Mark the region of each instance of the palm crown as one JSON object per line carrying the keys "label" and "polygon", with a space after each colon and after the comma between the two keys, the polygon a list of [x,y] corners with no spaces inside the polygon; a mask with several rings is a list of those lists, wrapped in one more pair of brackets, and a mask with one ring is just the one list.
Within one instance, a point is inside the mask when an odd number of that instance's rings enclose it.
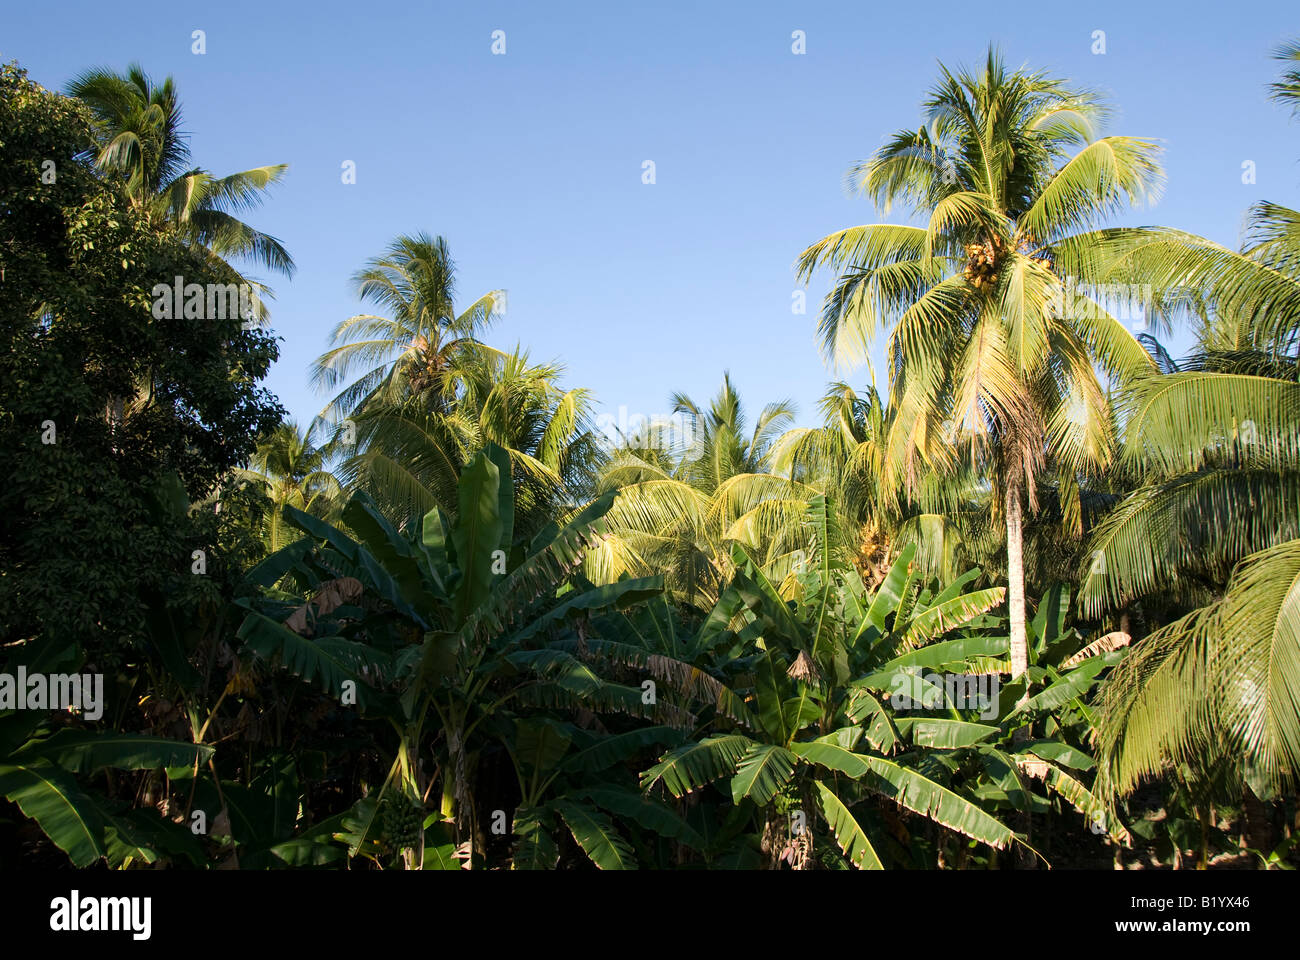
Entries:
{"label": "palm crown", "polygon": [[94,119],[100,169],[123,177],[130,196],[156,223],[164,224],[221,259],[245,258],[291,277],[295,263],[280,241],[247,225],[238,215],[259,205],[268,186],[283,179],[287,164],[263,166],[220,177],[192,165],[189,147],[182,129],[182,110],[171,76],[157,85],[134,63],[123,73],[99,67],[81,74],[69,86],[69,93],[88,105]]}
{"label": "palm crown", "polygon": [[820,327],[824,350],[839,363],[861,361],[872,338],[887,328],[891,405],[898,408],[883,457],[884,489],[916,490],[925,471],[953,468],[956,450],[985,468],[1000,491],[1008,538],[1013,673],[1026,669],[1021,548],[1022,500],[1036,507],[1038,474],[1054,467],[1063,486],[1076,492],[1079,474],[1107,465],[1113,453],[1113,423],[1095,365],[1120,381],[1152,368],[1152,360],[1135,337],[1099,303],[1092,231],[1104,216],[1157,194],[1161,178],[1155,143],[1139,138],[1094,135],[1107,110],[1099,99],[1040,74],[1010,71],[992,50],[980,73],[942,69],[940,81],[924,103],[925,126],[897,133],[873,157],[851,170],[851,180],[884,210],[903,201],[928,222],[923,226],[884,224],[854,227],[830,235],[805,250],[798,263],[801,277],[824,265],[841,273],[825,305]]}
{"label": "palm crown", "polygon": [[423,233],[397,236],[382,256],[371,259],[353,278],[360,299],[384,309],[388,315],[360,314],[340,322],[331,335],[334,346],[316,360],[311,374],[314,386],[337,392],[321,416],[331,422],[376,404],[389,405],[421,397],[445,408],[452,394],[455,371],[468,354],[487,350],[475,336],[502,312],[504,291],[493,291],[479,298],[458,316],[454,309],[455,267],[446,240]]}

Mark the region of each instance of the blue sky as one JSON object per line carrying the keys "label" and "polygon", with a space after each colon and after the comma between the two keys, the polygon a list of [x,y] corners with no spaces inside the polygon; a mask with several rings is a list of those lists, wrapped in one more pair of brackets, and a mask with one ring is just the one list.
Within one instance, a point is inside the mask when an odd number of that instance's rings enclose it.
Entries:
{"label": "blue sky", "polygon": [[[274,277],[273,327],[285,342],[268,386],[305,423],[325,402],[308,387],[307,370],[335,323],[360,310],[348,278],[398,234],[422,231],[446,235],[457,264],[462,304],[497,286],[509,290],[509,315],[485,338],[497,346],[526,345],[534,359],[564,362],[567,385],[588,387],[610,415],[667,413],[669,392],[711,397],[727,367],[754,412],[765,401],[790,397],[808,424],[830,376],[815,346],[816,317],[829,277],[812,284],[806,315],[792,314],[793,262],[802,248],[835,229],[878,219],[868,202],[845,193],[843,173],[897,128],[918,125],[920,100],[936,75],[936,63],[975,64],[992,41],[1013,65],[1028,64],[1108,94],[1118,110],[1110,131],[1162,139],[1169,185],[1158,206],[1125,219],[1178,226],[1235,246],[1247,205],[1262,198],[1295,205],[1300,184],[1300,126],[1266,98],[1278,68],[1271,49],[1300,32],[1294,2],[1209,5],[1114,3],[1012,5],[820,3],[418,3],[240,3],[119,7],[68,0],[57,6],[9,4],[0,16],[0,57],[19,60],[42,85],[58,90],[85,67],[140,61],[154,78],[176,77],[196,162],[219,174],[270,163],[289,162],[288,178],[248,220],[285,242],[299,265],[292,281]],[[195,29],[206,31],[206,54],[190,52]],[[356,184],[340,182],[345,159],[356,162]],[[806,54],[791,52],[794,30],[806,32]],[[1241,183],[1244,160],[1256,163],[1256,184]],[[506,55],[491,53],[495,30],[505,31]],[[656,163],[656,183],[641,183],[645,159]],[[1106,54],[1092,54],[1095,30],[1105,30]],[[836,374],[863,384],[866,369]]]}

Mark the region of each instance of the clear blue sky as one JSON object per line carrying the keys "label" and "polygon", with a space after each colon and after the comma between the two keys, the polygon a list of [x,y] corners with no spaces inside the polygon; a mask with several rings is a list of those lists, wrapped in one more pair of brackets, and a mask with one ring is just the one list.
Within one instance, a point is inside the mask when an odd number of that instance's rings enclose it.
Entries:
{"label": "clear blue sky", "polygon": [[[66,0],[58,5],[9,3],[0,14],[0,57],[19,60],[42,85],[59,90],[84,67],[140,61],[157,80],[171,73],[178,84],[196,162],[218,174],[270,163],[289,162],[288,179],[249,221],[286,242],[300,268],[292,281],[274,278],[273,324],[285,343],[269,384],[293,415],[307,422],[324,401],[308,388],[306,371],[336,322],[360,310],[347,278],[398,233],[424,231],[446,235],[458,265],[461,302],[498,286],[509,289],[509,315],[486,339],[503,348],[522,341],[536,359],[563,361],[568,384],[591,387],[606,412],[666,413],[671,390],[710,397],[727,366],[753,410],[768,400],[790,397],[808,424],[828,378],[813,339],[825,278],[810,288],[806,315],[792,315],[793,263],[801,248],[834,229],[877,219],[868,202],[845,194],[842,174],[897,128],[918,124],[920,99],[936,75],[936,62],[974,64],[993,41],[1014,65],[1026,63],[1108,93],[1119,110],[1111,132],[1161,138],[1169,182],[1163,201],[1131,221],[1168,223],[1235,246],[1247,204],[1263,198],[1296,205],[1300,184],[1300,127],[1265,95],[1280,66],[1268,57],[1275,45],[1300,33],[1300,12],[1293,2],[1234,4],[1117,3],[998,5],[923,3],[417,3],[221,3],[117,6]],[[206,55],[190,53],[194,29],[206,30]],[[1241,184],[1242,161],[1256,161],[1257,183]],[[340,183],[344,160],[356,161],[357,184]],[[506,33],[506,55],[491,54],[493,30]],[[791,33],[806,31],[806,55],[793,55]],[[1092,54],[1094,29],[1106,31],[1106,55]],[[657,183],[642,184],[642,161],[655,161]]]}

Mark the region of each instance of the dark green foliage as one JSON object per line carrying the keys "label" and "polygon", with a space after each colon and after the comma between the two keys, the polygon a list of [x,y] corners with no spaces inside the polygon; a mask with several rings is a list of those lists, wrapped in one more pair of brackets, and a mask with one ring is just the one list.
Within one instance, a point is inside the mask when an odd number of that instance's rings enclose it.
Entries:
{"label": "dark green foliage", "polygon": [[[12,65],[0,72],[0,211],[0,383],[0,448],[3,452],[0,553],[0,634],[4,641],[81,642],[94,651],[129,644],[144,634],[148,596],[191,605],[215,599],[211,575],[220,575],[224,557],[211,523],[186,516],[189,503],[209,496],[224,474],[249,456],[257,435],[280,421],[282,409],[257,383],[279,353],[273,337],[241,328],[240,318],[154,320],[151,290],[179,275],[191,283],[227,282],[232,271],[171,237],[151,230],[121,191],[95,174],[83,158],[91,145],[87,113],[74,102],[38,88]],[[190,574],[195,549],[207,551],[208,580]]]}

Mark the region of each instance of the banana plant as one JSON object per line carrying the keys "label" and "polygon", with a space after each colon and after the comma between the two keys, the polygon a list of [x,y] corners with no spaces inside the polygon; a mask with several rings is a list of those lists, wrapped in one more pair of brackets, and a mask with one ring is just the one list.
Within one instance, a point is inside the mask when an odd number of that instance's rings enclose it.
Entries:
{"label": "banana plant", "polygon": [[[166,769],[172,779],[185,779],[212,755],[212,747],[155,736],[127,733],[65,713],[16,709],[0,711],[0,796],[16,805],[79,868],[102,861],[115,868],[161,861],[187,861],[195,866],[205,863],[204,849],[190,829],[150,809],[128,804],[91,784],[109,769],[132,771]],[[75,644],[51,645],[29,640],[7,651],[6,672],[24,666],[26,675],[76,673],[85,665],[85,653]]]}
{"label": "banana plant", "polygon": [[[904,810],[998,850],[1014,841],[1013,831],[971,799],[935,780],[917,758],[891,755],[902,739],[888,709],[867,680],[891,664],[898,650],[910,650],[914,661],[936,666],[967,662],[970,657],[1005,655],[1008,640],[977,628],[957,640],[938,640],[959,628],[975,624],[1002,599],[1002,588],[962,593],[961,585],[936,593],[919,587],[919,575],[913,568],[915,547],[907,546],[875,593],[870,595],[855,572],[832,562],[833,552],[824,545],[797,577],[797,594],[788,602],[744,549],[736,545],[732,558],[737,570],[703,628],[731,632],[751,654],[733,684],[746,710],[732,721],[719,714],[714,731],[665,753],[640,779],[645,792],[661,784],[676,798],[725,779],[734,806],[749,805],[763,817],[763,851],[770,866],[783,858],[807,866],[813,861],[810,811],[818,811],[847,863],[858,868],[884,868],[881,845],[902,826],[898,813]],[[818,498],[809,507],[810,520],[822,526],[821,543],[827,546],[834,539],[824,502]],[[781,844],[779,819],[790,813],[793,828]]]}
{"label": "banana plant", "polygon": [[[719,718],[752,724],[753,719],[741,696],[728,686],[725,678],[748,662],[741,642],[713,617],[702,624],[663,595],[624,610],[610,610],[593,617],[580,637],[571,632],[556,638],[549,646],[581,660],[603,675],[613,673],[639,684],[650,727],[636,718],[606,717],[597,737],[592,730],[570,725],[574,752],[541,781],[551,791],[545,799],[520,777],[521,806],[515,820],[515,867],[535,867],[554,860],[555,852],[547,842],[558,823],[573,831],[575,825],[551,799],[571,808],[574,802],[594,805],[618,820],[619,830],[635,851],[638,863],[660,867],[703,866],[720,869],[753,867],[759,860],[745,833],[749,811],[722,807],[711,798],[689,797],[674,803],[641,793],[638,773],[667,747],[675,747],[706,732]],[[609,857],[598,860],[587,853],[601,868],[624,868],[628,863]],[[585,852],[589,845],[573,834]]]}
{"label": "banana plant", "polygon": [[[1110,636],[1089,642],[1080,632],[1065,625],[1071,596],[1066,586],[1057,584],[1044,595],[1028,628],[1031,664],[1027,672],[1006,685],[999,678],[1011,672],[1004,638],[993,637],[991,645],[965,638],[935,643],[898,654],[852,685],[869,692],[878,704],[885,689],[894,690],[886,705],[893,708],[887,739],[895,730],[899,739],[885,744],[907,756],[921,757],[938,780],[977,800],[989,812],[1050,813],[1052,794],[1077,809],[1093,834],[1106,833],[1114,842],[1127,845],[1132,840],[1115,811],[1090,789],[1097,766],[1086,745],[1093,729],[1093,714],[1086,700],[1106,671],[1126,654]],[[952,595],[961,584],[979,577],[973,569],[949,585],[943,595]],[[930,667],[945,673],[925,672]]]}
{"label": "banana plant", "polygon": [[600,869],[637,869],[641,864],[664,865],[658,854],[660,847],[675,844],[701,851],[706,840],[671,808],[639,793],[634,775],[618,767],[625,755],[651,743],[676,743],[685,738],[672,727],[641,727],[623,734],[601,735],[549,716],[517,719],[507,743],[518,781],[520,800],[513,819],[512,869],[551,869],[558,863],[557,826],[561,823],[585,857]]}
{"label": "banana plant", "polygon": [[[249,582],[265,589],[241,601],[249,610],[239,632],[246,654],[277,663],[390,728],[396,745],[385,782],[353,807],[335,838],[347,843],[350,855],[377,859],[397,847],[406,866],[422,865],[430,829],[437,830],[436,849],[445,847],[447,823],[459,856],[473,849],[481,861],[483,835],[476,818],[475,773],[483,745],[493,739],[482,725],[517,708],[578,708],[644,714],[638,689],[604,680],[571,654],[547,646],[553,635],[601,610],[627,607],[662,592],[661,578],[649,577],[593,587],[576,575],[586,549],[601,531],[612,493],[575,513],[563,525],[553,523],[527,541],[513,536],[514,495],[507,452],[490,444],[472,459],[459,476],[457,516],[434,509],[415,530],[404,532],[393,526],[364,493],[354,493],[342,516],[353,535],[286,505],[285,518],[308,536],[272,555],[249,574]],[[396,804],[398,821],[414,810],[424,829],[394,841],[384,828],[385,813]],[[289,593],[269,589],[286,578],[297,587]],[[434,786],[441,788],[436,809],[429,802]]]}

